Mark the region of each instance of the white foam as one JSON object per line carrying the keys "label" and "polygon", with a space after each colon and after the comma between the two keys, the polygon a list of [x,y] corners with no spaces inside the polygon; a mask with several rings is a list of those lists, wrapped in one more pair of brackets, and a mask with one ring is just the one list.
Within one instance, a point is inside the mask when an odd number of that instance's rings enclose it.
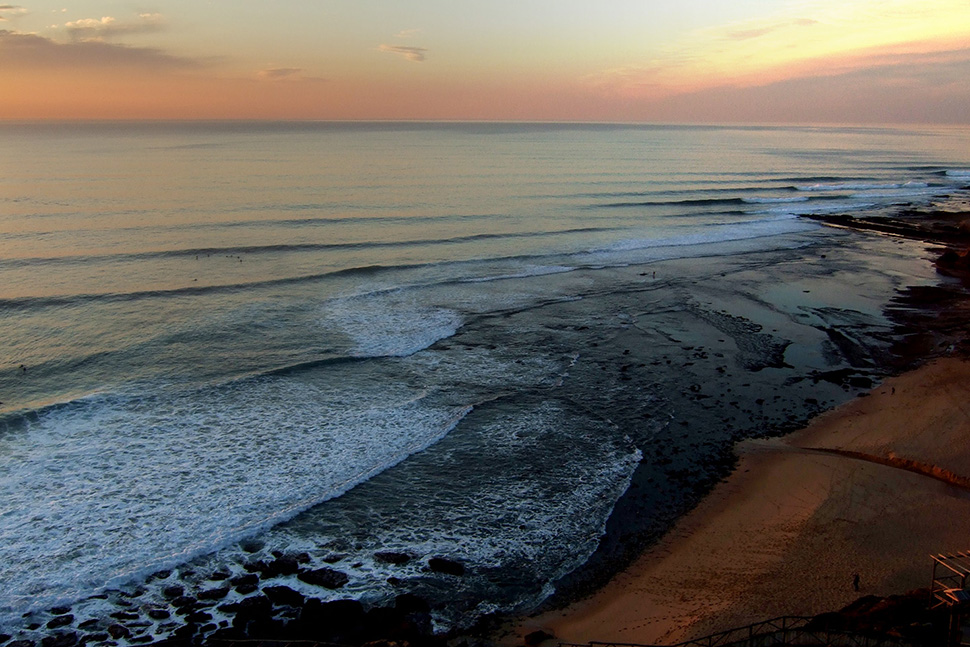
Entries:
{"label": "white foam", "polygon": [[597,256],[614,252],[624,252],[640,250],[647,250],[666,247],[680,247],[741,240],[779,235],[812,229],[814,225],[799,220],[787,209],[766,210],[758,213],[777,213],[778,215],[769,218],[709,224],[684,235],[653,239],[631,239],[617,242],[605,249],[595,250],[589,253]]}
{"label": "white foam", "polygon": [[795,186],[796,190],[800,191],[819,192],[848,191],[860,191],[877,190],[898,189],[904,187],[916,188],[921,187],[926,187],[927,185],[921,182],[908,182],[900,183],[896,182],[880,183],[859,183],[848,182],[844,183],[820,183],[809,185]]}
{"label": "white foam", "polygon": [[[552,400],[496,417],[478,428],[473,444],[448,446],[439,468],[449,473],[460,468],[463,479],[457,488],[438,482],[407,481],[411,503],[406,509],[391,508],[382,514],[393,514],[393,520],[375,516],[344,563],[356,563],[349,582],[337,595],[374,595],[377,590],[393,596],[395,592],[386,582],[388,576],[426,578],[421,571],[427,557],[441,555],[456,558],[472,567],[464,578],[469,581],[484,569],[520,567],[554,580],[585,562],[595,549],[618,497],[626,490],[642,455],[631,443],[601,421],[566,409]],[[297,546],[305,534],[299,525],[278,527],[266,537],[268,544]],[[418,557],[406,566],[387,566],[370,558],[378,550],[404,552]],[[325,543],[330,538],[313,533],[316,542]],[[548,588],[535,591],[537,599],[549,593]],[[498,365],[486,369],[486,373],[501,369]]]}
{"label": "white foam", "polygon": [[353,342],[348,354],[357,357],[399,357],[411,355],[440,340],[454,335],[463,323],[463,316],[451,309],[422,304],[404,290],[361,295],[330,300],[323,307],[321,324],[336,329],[348,336]]}
{"label": "white foam", "polygon": [[877,206],[877,202],[857,202],[839,201],[837,202],[832,202],[767,209],[756,212],[762,214],[785,214],[791,216],[834,213],[840,213],[860,211]]}
{"label": "white foam", "polygon": [[961,179],[965,179],[970,178],[970,169],[950,169],[945,172],[946,176],[953,177]]}
{"label": "white foam", "polygon": [[924,186],[920,187],[899,187],[898,189],[878,190],[873,190],[851,194],[850,197],[854,199],[862,199],[883,198],[887,199],[900,198],[908,198],[931,197],[948,193],[952,189],[945,187],[935,187]]}
{"label": "white foam", "polygon": [[68,601],[173,565],[269,527],[317,503],[340,494],[442,438],[470,411],[469,406],[428,406],[420,391],[385,382],[379,384],[341,379],[334,367],[330,372],[336,386],[324,387],[289,377],[262,378],[204,391],[142,398],[100,397],[50,410],[31,422],[24,433],[4,436],[0,450],[0,494],[5,510],[0,516],[0,583],[6,594],[0,616]]}

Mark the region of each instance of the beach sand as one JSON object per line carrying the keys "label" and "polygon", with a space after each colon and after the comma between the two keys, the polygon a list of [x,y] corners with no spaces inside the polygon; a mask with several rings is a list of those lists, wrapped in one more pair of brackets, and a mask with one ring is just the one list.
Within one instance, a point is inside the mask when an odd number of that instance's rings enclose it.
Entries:
{"label": "beach sand", "polygon": [[[541,629],[563,642],[606,641],[667,644],[782,615],[812,615],[839,609],[863,595],[887,596],[930,585],[932,570],[930,555],[970,549],[970,491],[905,467],[938,468],[939,474],[970,478],[970,361],[947,357],[882,383],[868,394],[818,417],[807,428],[782,438],[744,441],[737,446],[740,459],[737,469],[651,549],[592,596],[562,608],[519,621],[499,642],[521,645],[525,635]],[[853,574],[860,574],[860,591],[853,590]],[[850,457],[821,450],[855,452]]]}

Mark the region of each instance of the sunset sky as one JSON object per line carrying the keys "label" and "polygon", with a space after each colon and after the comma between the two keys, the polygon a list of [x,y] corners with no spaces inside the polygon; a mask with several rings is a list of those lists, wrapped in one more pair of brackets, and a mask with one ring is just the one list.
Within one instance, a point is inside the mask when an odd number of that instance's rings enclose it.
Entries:
{"label": "sunset sky", "polygon": [[892,123],[970,123],[970,0],[492,0],[483,3],[454,0],[111,0],[24,0],[23,4],[0,4],[0,119],[258,118],[263,119],[472,119],[703,122]]}

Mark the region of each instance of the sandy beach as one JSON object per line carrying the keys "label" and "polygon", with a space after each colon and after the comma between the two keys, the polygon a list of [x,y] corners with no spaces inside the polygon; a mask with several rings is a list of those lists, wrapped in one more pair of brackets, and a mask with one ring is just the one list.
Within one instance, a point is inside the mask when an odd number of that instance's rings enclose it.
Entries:
{"label": "sandy beach", "polygon": [[[886,381],[868,393],[815,419],[806,429],[778,439],[744,441],[738,445],[739,467],[657,544],[595,594],[572,605],[524,620],[503,639],[507,644],[521,643],[525,635],[541,629],[563,642],[611,641],[665,645],[781,615],[812,615],[840,609],[863,595],[894,595],[931,584],[931,555],[970,548],[970,492],[946,482],[970,475],[970,360],[945,358]],[[854,590],[853,575],[859,573],[859,591]]]}

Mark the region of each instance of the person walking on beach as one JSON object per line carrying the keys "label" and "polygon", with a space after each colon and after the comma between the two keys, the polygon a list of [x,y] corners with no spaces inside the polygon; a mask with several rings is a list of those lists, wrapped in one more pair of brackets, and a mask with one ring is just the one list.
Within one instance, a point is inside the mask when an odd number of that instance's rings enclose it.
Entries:
{"label": "person walking on beach", "polygon": [[860,592],[860,573],[853,573],[853,588],[855,592]]}

